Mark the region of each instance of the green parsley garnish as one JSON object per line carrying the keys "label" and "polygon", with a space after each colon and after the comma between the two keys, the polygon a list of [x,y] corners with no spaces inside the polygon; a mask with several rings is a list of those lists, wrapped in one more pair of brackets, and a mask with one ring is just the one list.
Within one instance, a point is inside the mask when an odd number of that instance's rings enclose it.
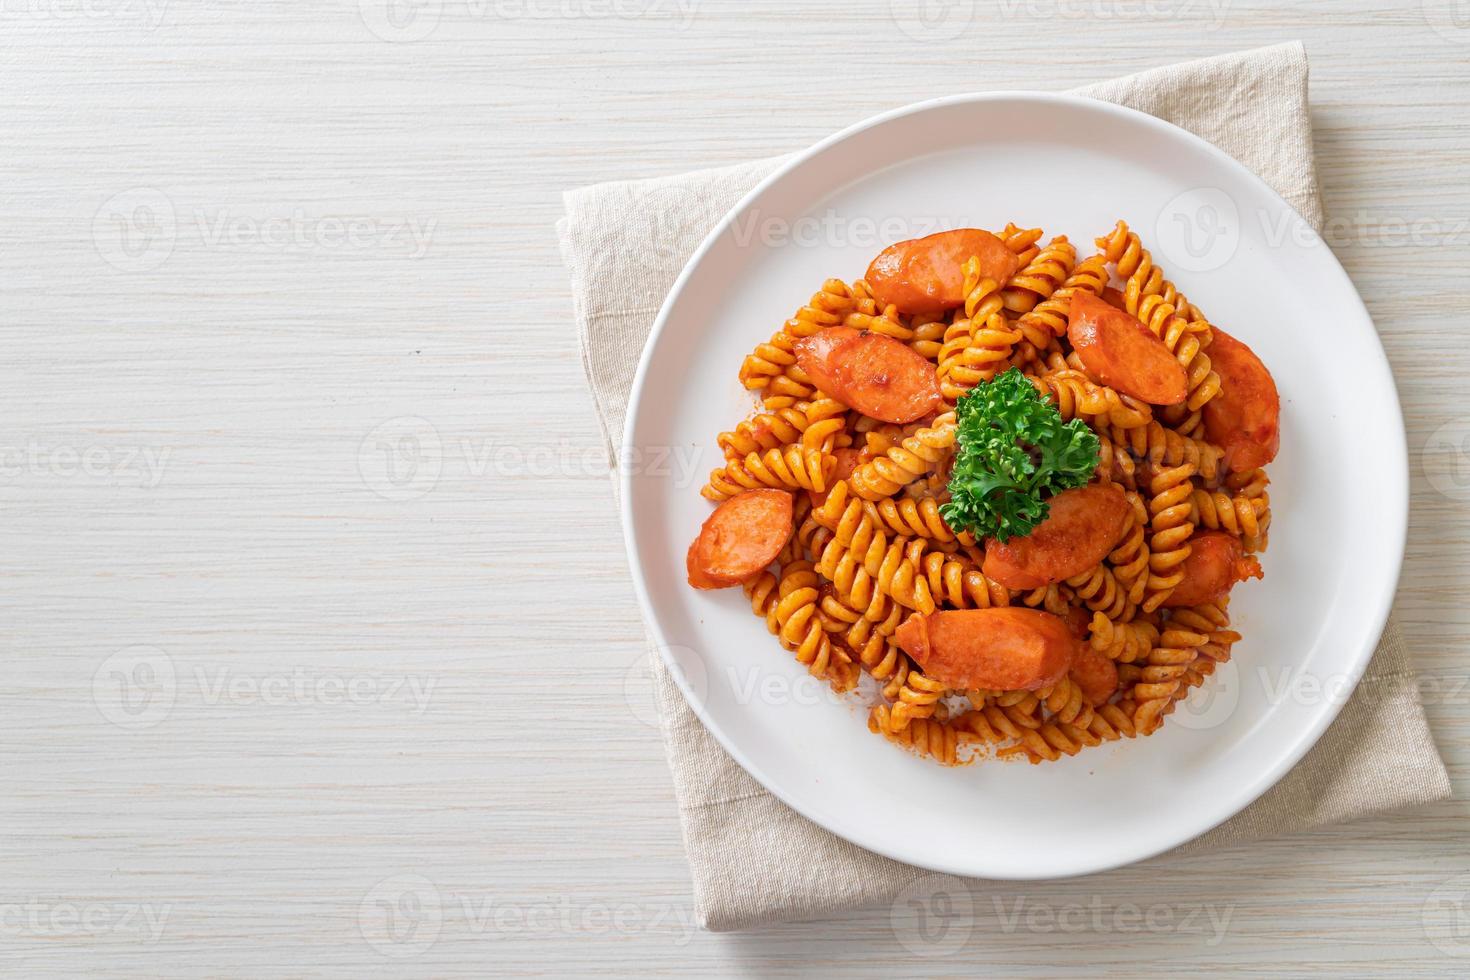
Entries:
{"label": "green parsley garnish", "polygon": [[1046,498],[1064,490],[1087,484],[1098,462],[1100,441],[1083,419],[1064,423],[1057,408],[1040,394],[1020,371],[1013,367],[987,383],[981,383],[960,398],[956,406],[957,420],[956,454],[949,486],[951,500],[941,506],[941,515],[954,532],[969,530],[976,538],[992,537],[999,541],[1028,534],[1049,514]]}

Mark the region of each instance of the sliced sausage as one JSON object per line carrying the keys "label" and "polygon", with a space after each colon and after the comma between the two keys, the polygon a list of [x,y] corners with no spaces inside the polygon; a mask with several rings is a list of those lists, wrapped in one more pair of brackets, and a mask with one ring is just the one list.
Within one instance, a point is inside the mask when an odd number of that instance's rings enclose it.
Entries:
{"label": "sliced sausage", "polygon": [[1275,458],[1280,442],[1280,398],[1270,372],[1249,347],[1218,328],[1212,328],[1214,340],[1206,351],[1220,380],[1221,390],[1203,407],[1203,420],[1207,439],[1225,449],[1225,462],[1231,472],[1244,472],[1266,465]]}
{"label": "sliced sausage", "polygon": [[826,479],[826,487],[822,492],[806,491],[814,507],[822,507],[836,484],[847,479],[862,461],[862,452],[856,448],[846,447],[833,450],[832,454],[837,460],[831,476]]}
{"label": "sliced sausage", "polygon": [[839,389],[829,395],[868,417],[897,424],[909,423],[938,411],[943,406],[943,398],[933,364],[905,344],[881,334],[863,333],[839,342],[827,357],[827,366]]}
{"label": "sliced sausage", "polygon": [[1086,640],[1090,635],[1091,613],[1088,609],[1078,606],[1069,606],[1064,618],[1072,632],[1080,640]]}
{"label": "sliced sausage", "polygon": [[1107,702],[1117,690],[1119,680],[1116,664],[1106,656],[1085,644],[1079,644],[1069,674],[1081,690],[1083,696],[1092,706],[1097,707]]}
{"label": "sliced sausage", "polygon": [[706,573],[700,565],[698,555],[700,540],[696,539],[690,546],[686,554],[686,566],[687,580],[693,588],[701,590],[711,590],[723,588],[738,584],[738,581],[713,578]]}
{"label": "sliced sausage", "polygon": [[1065,491],[1049,499],[1049,514],[1028,536],[1011,538],[1004,543],[988,539],[982,571],[988,577],[1009,588],[1030,590],[1064,580],[1092,568],[1116,545],[1130,513],[1130,506],[1122,489],[1114,484],[1081,487]]}
{"label": "sliced sausage", "polygon": [[721,588],[736,585],[764,570],[776,557],[793,533],[793,499],[790,492],[773,489],[758,489],[744,492],[722,502],[704,523],[685,560],[689,584],[697,589]]}
{"label": "sliced sausage", "polygon": [[953,230],[895,244],[881,252],[867,270],[866,278],[880,306],[895,305],[901,313],[936,315],[961,306],[964,301],[964,266],[971,257],[979,257],[981,275],[1003,286],[1018,271],[1019,259],[997,236],[980,229],[967,228]]}
{"label": "sliced sausage", "polygon": [[894,632],[895,642],[924,669],[927,675],[953,689],[1033,690],[1053,684],[1066,674],[1080,645],[1065,621],[1048,612],[1026,608],[998,607],[982,609],[940,611],[926,615],[914,614]]}
{"label": "sliced sausage", "polygon": [[1184,578],[1163,603],[1167,607],[1197,606],[1223,599],[1235,584],[1248,578],[1261,578],[1263,574],[1258,559],[1245,555],[1241,541],[1228,533],[1217,531],[1195,533],[1189,540],[1190,552],[1180,568]]}
{"label": "sliced sausage", "polygon": [[859,335],[859,331],[848,327],[838,326],[824,329],[797,341],[794,346],[798,366],[819,390],[835,398],[838,382],[831,372],[829,359],[832,351],[841,343]]}
{"label": "sliced sausage", "polygon": [[1126,310],[1126,300],[1124,294],[1119,290],[1112,286],[1108,286],[1103,289],[1101,296],[1103,300],[1110,305],[1119,310]]}
{"label": "sliced sausage", "polygon": [[1086,291],[1079,290],[1071,297],[1068,337],[1090,375],[1118,391],[1155,405],[1170,405],[1182,403],[1189,393],[1186,372],[1164,342],[1135,317]]}

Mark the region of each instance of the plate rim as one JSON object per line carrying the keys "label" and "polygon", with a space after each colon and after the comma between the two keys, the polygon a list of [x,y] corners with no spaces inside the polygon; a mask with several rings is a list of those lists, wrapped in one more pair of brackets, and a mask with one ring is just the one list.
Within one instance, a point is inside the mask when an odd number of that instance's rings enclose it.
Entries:
{"label": "plate rim", "polygon": [[[827,824],[786,793],[744,753],[729,734],[713,723],[673,658],[646,581],[633,530],[633,469],[622,466],[619,475],[619,514],[635,592],[646,625],[657,644],[660,657],[695,716],[739,766],[772,795],[818,827],[868,851],[927,871],[999,880],[1062,880],[1128,866],[1166,853],[1217,828],[1241,813],[1287,776],[1317,744],[1355,694],[1385,630],[1396,596],[1406,552],[1409,506],[1409,459],[1403,412],[1393,372],[1376,325],[1359,292],[1334,252],[1315,230],[1309,248],[1322,254],[1368,325],[1378,355],[1373,366],[1381,373],[1390,397],[1392,417],[1384,421],[1397,443],[1389,448],[1399,463],[1378,471],[1393,502],[1391,526],[1384,529],[1394,561],[1369,621],[1373,626],[1347,666],[1353,682],[1345,697],[1328,699],[1280,761],[1258,774],[1219,815],[1192,822],[1179,834],[1158,834],[1142,847],[1086,862],[1067,872],[979,873],[889,847],[887,839],[850,833]],[[858,121],[791,155],[739,199],[714,226],[690,256],[663,301],[642,349],[628,399],[622,434],[624,450],[634,442],[653,353],[689,280],[710,250],[757,198],[792,172],[835,145],[900,118],[962,104],[1009,101],[1028,102],[1043,109],[1064,106],[1125,118],[1191,143],[1310,227],[1298,210],[1252,170],[1209,141],[1167,120],[1118,104],[1075,94],[1025,90],[997,90],[958,94],[907,104]]]}

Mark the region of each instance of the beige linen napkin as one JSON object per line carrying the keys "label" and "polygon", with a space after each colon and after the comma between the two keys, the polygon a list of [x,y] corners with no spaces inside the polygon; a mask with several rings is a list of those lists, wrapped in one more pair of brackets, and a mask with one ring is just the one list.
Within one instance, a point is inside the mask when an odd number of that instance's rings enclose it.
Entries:
{"label": "beige linen napkin", "polygon": [[[679,803],[700,921],[711,930],[736,930],[889,900],[925,872],[865,851],[818,828],[774,798],[728,756],[690,710],[657,654],[651,658],[664,737]],[[631,383],[651,323],[682,266],[714,223],[783,158],[659,179],[604,184],[569,192],[558,228],[572,286],[584,362],[601,422],[616,460]],[[1184,852],[1356,818],[1373,812],[1448,798],[1449,781],[1416,697],[1415,680],[1397,625],[1391,618],[1369,668],[1354,696],[1319,743],[1284,780],[1234,819],[1178,849]],[[1323,218],[1316,187],[1307,94],[1308,65],[1302,44],[1292,43],[1162,68],[1076,90],[1079,94],[1132,107],[1175,123],[1216,144],[1261,176],[1318,229]]]}

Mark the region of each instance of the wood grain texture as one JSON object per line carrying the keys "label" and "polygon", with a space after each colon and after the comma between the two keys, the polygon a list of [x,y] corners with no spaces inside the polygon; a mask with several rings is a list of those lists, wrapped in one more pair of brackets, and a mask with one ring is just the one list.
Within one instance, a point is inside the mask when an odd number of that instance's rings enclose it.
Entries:
{"label": "wood grain texture", "polygon": [[[1171,61],[1302,37],[1309,47],[1320,176],[1335,247],[1376,317],[1407,409],[1414,511],[1398,607],[1429,691],[1428,712],[1460,791],[1470,779],[1470,587],[1466,308],[1470,251],[1470,13],[1434,0],[1387,9],[1360,0],[938,3],[959,20],[908,21],[899,2],[451,0],[390,20],[381,3],[0,0],[0,407],[0,576],[5,675],[0,704],[0,973],[24,975],[310,976],[659,975],[1171,975],[1212,966],[1244,974],[1462,973],[1470,938],[1463,802],[1078,880],[975,892],[972,920],[926,935],[910,910],[884,908],[742,936],[696,934],[669,779],[637,665],[643,643],[553,234],[562,189],[603,180],[667,174],[797,149],[872,113],[926,97],[988,87],[1059,89]],[[1372,449],[1345,466],[1371,480]]]}

